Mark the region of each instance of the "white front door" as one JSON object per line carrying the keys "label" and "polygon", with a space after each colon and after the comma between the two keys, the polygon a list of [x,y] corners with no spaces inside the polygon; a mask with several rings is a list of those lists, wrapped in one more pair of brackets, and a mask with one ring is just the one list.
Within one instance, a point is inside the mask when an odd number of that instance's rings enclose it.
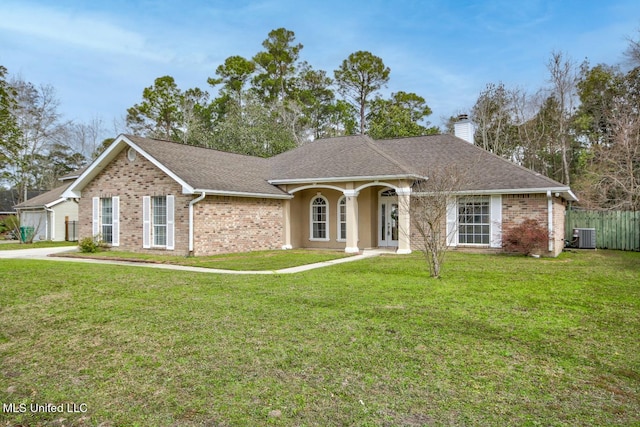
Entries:
{"label": "white front door", "polygon": [[379,227],[378,238],[380,247],[398,247],[398,211],[398,201],[393,190],[388,190],[381,193],[379,199]]}

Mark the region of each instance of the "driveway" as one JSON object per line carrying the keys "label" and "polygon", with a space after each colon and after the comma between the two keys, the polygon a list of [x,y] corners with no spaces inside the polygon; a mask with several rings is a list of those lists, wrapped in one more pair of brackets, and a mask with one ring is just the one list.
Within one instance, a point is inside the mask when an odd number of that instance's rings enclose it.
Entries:
{"label": "driveway", "polygon": [[393,252],[378,249],[364,250],[361,254],[343,258],[311,264],[277,270],[247,271],[226,270],[165,264],[161,264],[138,262],[116,261],[85,258],[58,257],[50,256],[66,252],[78,251],[76,247],[56,247],[54,248],[40,248],[0,251],[0,259],[34,259],[65,262],[88,263],[130,266],[171,270],[207,273],[226,274],[265,275],[266,274],[291,274],[329,266],[378,256],[382,254],[388,254]]}
{"label": "driveway", "polygon": [[35,248],[11,250],[0,250],[0,259],[53,259],[51,258],[47,258],[49,255],[72,251],[76,251],[78,249],[73,246],[61,246],[63,247],[40,248]]}

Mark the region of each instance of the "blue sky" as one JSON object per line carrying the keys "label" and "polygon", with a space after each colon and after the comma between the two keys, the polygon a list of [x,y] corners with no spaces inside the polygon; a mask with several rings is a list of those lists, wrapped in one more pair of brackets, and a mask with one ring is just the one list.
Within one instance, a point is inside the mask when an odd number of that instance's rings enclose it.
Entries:
{"label": "blue sky", "polygon": [[486,84],[503,82],[510,87],[516,86],[532,92],[546,84],[546,63],[552,51],[562,51],[579,64],[587,57],[592,64],[601,63],[615,64],[623,61],[628,38],[640,36],[640,0],[578,1],[519,1],[511,0],[461,1],[301,0],[172,1],[130,0],[3,0],[0,6],[0,62],[9,72],[35,84],[51,84],[56,90],[65,119],[87,121],[98,116],[111,131],[112,122],[123,118],[128,108],[141,101],[142,90],[160,76],[173,75],[181,89],[197,87],[216,93],[205,81],[228,56],[239,55],[249,58],[262,49],[261,44],[271,29],[284,27],[295,32],[296,41],[304,45],[300,58],[331,74],[349,54],[359,50],[367,50],[380,57],[391,70],[391,78],[385,94],[402,90],[422,95],[433,111],[430,121],[439,125],[445,117],[469,110]]}

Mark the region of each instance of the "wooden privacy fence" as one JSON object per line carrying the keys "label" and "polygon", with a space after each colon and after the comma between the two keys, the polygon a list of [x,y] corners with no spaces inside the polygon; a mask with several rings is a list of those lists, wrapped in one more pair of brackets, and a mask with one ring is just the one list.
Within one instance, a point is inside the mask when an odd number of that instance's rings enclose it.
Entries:
{"label": "wooden privacy fence", "polygon": [[573,229],[578,228],[594,228],[596,231],[596,247],[603,249],[611,249],[640,251],[640,211],[604,211],[576,210],[568,209],[566,214],[565,223],[565,239],[569,241],[573,240]]}
{"label": "wooden privacy fence", "polygon": [[77,241],[78,239],[77,235],[78,221],[75,221],[65,220],[65,241]]}

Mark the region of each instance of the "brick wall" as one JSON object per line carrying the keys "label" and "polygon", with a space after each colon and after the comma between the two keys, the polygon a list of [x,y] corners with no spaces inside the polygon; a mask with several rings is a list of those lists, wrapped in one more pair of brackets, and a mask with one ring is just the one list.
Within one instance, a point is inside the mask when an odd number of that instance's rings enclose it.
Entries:
{"label": "brick wall", "polygon": [[548,211],[546,194],[521,194],[511,195],[502,195],[502,215],[503,219],[502,228],[503,232],[520,223],[527,219],[536,219],[542,226],[547,227]]}
{"label": "brick wall", "polygon": [[283,244],[283,200],[211,196],[195,205],[194,214],[195,229],[194,238],[194,255],[204,255],[261,250],[281,249]]}
{"label": "brick wall", "polygon": [[[548,206],[546,194],[517,194],[513,195],[502,195],[502,221],[501,228],[503,233],[511,227],[531,218],[536,219],[544,228],[548,227]],[[554,250],[549,255],[556,256],[561,252],[564,246],[564,226],[565,204],[564,199],[557,197],[553,197],[553,230]],[[414,250],[423,250],[420,234],[417,231],[414,224],[412,222],[411,237],[411,245]],[[457,246],[456,250],[488,252],[495,252],[498,250],[487,247],[479,246],[467,246],[465,247]],[[442,232],[444,236],[445,225],[443,219]]]}
{"label": "brick wall", "polygon": [[[125,149],[83,189],[79,207],[79,239],[92,235],[92,198],[119,196],[120,200],[120,250],[139,252],[156,251],[164,249],[143,249],[142,197],[174,195],[175,199],[175,248],[171,253],[188,255],[188,206],[194,195],[182,195],[182,187],[150,162],[138,155],[134,161],[129,161]],[[272,249],[280,249],[283,244],[283,208],[281,200],[209,196],[195,205],[194,212],[195,231],[194,236],[194,255],[202,255]]]}
{"label": "brick wall", "polygon": [[158,249],[142,249],[142,242],[143,234],[142,227],[142,196],[158,196],[175,195],[175,250],[170,252],[177,254],[188,254],[188,205],[192,196],[182,194],[182,187],[150,162],[138,154],[134,161],[128,161],[126,148],[82,190],[82,196],[79,202],[79,239],[92,236],[92,197],[109,197],[118,196],[120,200],[120,243],[119,250],[140,252]]}
{"label": "brick wall", "polygon": [[[548,202],[546,194],[524,194],[520,195],[503,195],[502,199],[503,213],[503,231],[508,229],[513,226],[519,224],[526,219],[531,218],[538,220],[541,225],[546,228],[548,227]],[[561,252],[564,247],[564,225],[565,203],[562,198],[553,196],[553,237],[553,250],[549,255],[556,256]]]}

